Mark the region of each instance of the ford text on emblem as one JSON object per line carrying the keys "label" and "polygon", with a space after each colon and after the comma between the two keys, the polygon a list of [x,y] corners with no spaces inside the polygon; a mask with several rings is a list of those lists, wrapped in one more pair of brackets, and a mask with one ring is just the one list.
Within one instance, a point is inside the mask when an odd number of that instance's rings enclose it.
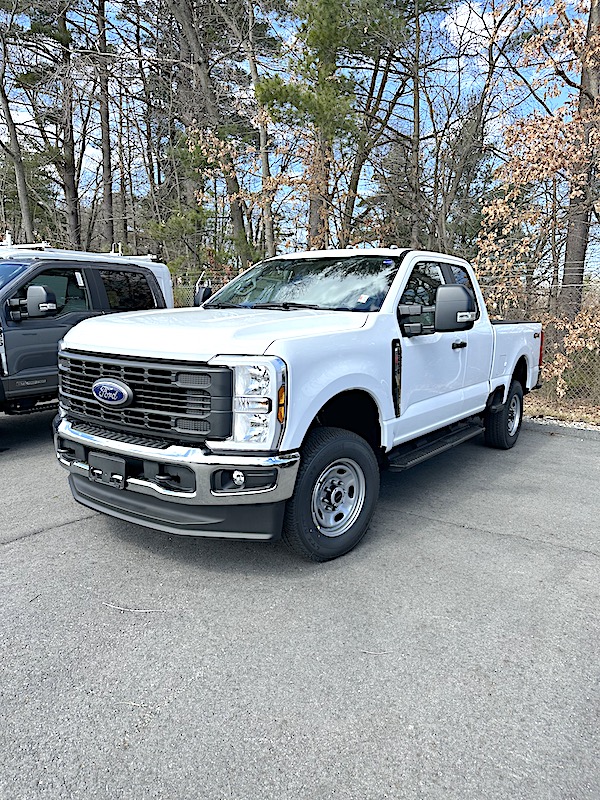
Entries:
{"label": "ford text on emblem", "polygon": [[113,407],[124,407],[129,405],[133,399],[133,393],[129,386],[122,382],[115,379],[98,379],[92,386],[92,392],[95,398],[103,405]]}

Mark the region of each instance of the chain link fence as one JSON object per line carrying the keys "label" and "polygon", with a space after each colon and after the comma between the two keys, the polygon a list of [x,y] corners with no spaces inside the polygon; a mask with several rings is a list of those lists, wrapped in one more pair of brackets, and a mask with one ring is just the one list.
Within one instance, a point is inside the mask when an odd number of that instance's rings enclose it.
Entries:
{"label": "chain link fence", "polygon": [[176,307],[186,307],[193,306],[194,302],[195,289],[195,285],[183,284],[174,283],[174,299]]}
{"label": "chain link fence", "polygon": [[531,416],[548,416],[563,420],[600,424],[600,280],[591,280],[580,286],[582,293],[582,306],[578,314],[572,319],[566,319],[549,312],[553,299],[549,293],[541,292],[534,307],[538,307],[539,312],[532,311],[530,316],[541,320],[544,327],[545,339],[541,389],[528,395],[525,402],[525,412]]}
{"label": "chain link fence", "polygon": [[542,371],[542,385],[541,389],[528,395],[525,401],[525,411],[530,416],[550,416],[562,420],[581,421],[600,425],[600,348],[593,351],[577,353],[569,357],[567,367],[557,376],[547,372],[553,368],[546,351],[545,365]]}

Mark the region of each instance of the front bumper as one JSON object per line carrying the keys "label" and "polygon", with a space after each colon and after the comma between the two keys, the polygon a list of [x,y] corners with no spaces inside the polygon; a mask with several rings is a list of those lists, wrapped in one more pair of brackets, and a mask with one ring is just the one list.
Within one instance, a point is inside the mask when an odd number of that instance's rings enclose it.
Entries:
{"label": "front bumper", "polygon": [[[61,419],[56,428],[55,441],[58,462],[70,473],[69,482],[74,498],[84,505],[122,519],[170,533],[198,536],[249,539],[274,539],[280,537],[285,503],[293,494],[300,459],[299,452],[279,454],[232,454],[219,455],[194,447],[171,445],[163,449],[107,439],[78,430],[68,419]],[[245,484],[238,488],[230,480],[235,471],[245,476]]]}

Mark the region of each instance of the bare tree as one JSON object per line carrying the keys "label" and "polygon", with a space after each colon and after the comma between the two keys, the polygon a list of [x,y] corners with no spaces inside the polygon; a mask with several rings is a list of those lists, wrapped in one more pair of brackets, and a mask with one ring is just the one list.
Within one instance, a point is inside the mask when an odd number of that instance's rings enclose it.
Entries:
{"label": "bare tree", "polygon": [[559,301],[561,311],[572,320],[581,308],[585,260],[588,246],[590,225],[594,201],[593,187],[596,170],[594,160],[591,156],[592,138],[598,134],[600,106],[600,0],[591,0],[585,43],[581,56],[581,78],[579,87],[578,110],[582,127],[582,159],[578,169],[573,173],[569,206],[568,224],[563,280]]}
{"label": "bare tree", "polygon": [[[192,0],[168,0],[168,6],[178,22],[189,45],[193,58],[193,70],[198,86],[198,100],[206,123],[217,135],[224,123],[223,113],[219,104],[210,64],[208,44],[203,37],[206,27],[206,17],[200,23],[200,18],[206,14],[206,8]],[[228,196],[234,243],[242,264],[247,265],[252,259],[252,251],[245,224],[245,206],[235,163],[228,148],[223,148],[218,152]]]}
{"label": "bare tree", "polygon": [[[0,146],[13,162],[23,228],[27,242],[34,242],[34,228],[21,146],[17,129],[13,116],[6,88],[6,71],[8,55],[7,43],[4,28],[0,28],[0,104],[9,136],[8,146],[0,140]],[[7,26],[10,28],[12,21],[12,14]]]}
{"label": "bare tree", "polygon": [[109,81],[107,63],[106,0],[97,0],[96,16],[98,32],[98,79],[102,161],[102,199],[103,221],[103,237],[105,246],[112,247],[114,239],[113,190],[113,179],[111,161],[111,132],[109,112]]}

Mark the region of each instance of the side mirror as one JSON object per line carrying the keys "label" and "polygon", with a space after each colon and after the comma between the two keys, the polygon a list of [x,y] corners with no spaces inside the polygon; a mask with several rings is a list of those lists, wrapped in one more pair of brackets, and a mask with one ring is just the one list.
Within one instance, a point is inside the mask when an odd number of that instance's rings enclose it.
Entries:
{"label": "side mirror", "polygon": [[204,286],[197,290],[194,296],[194,300],[193,304],[195,307],[199,306],[209,298],[213,294],[211,286]]}
{"label": "side mirror", "polygon": [[399,319],[410,316],[420,316],[423,312],[423,306],[419,304],[402,304],[398,306],[398,311],[397,311]]}
{"label": "side mirror", "polygon": [[473,327],[477,315],[475,303],[472,295],[467,288],[461,285],[446,284],[438,287],[436,293],[434,325],[436,331],[443,332],[455,332],[467,330]]}
{"label": "side mirror", "polygon": [[423,306],[419,304],[402,304],[398,306],[397,313],[398,321],[404,336],[408,337],[419,336],[425,331],[422,322],[409,322],[410,317],[420,317],[424,312],[433,311],[433,307]]}
{"label": "side mirror", "polygon": [[29,318],[38,318],[52,316],[57,313],[57,307],[56,296],[47,286],[39,285],[30,285],[27,290],[27,300],[26,298],[27,313]]}

